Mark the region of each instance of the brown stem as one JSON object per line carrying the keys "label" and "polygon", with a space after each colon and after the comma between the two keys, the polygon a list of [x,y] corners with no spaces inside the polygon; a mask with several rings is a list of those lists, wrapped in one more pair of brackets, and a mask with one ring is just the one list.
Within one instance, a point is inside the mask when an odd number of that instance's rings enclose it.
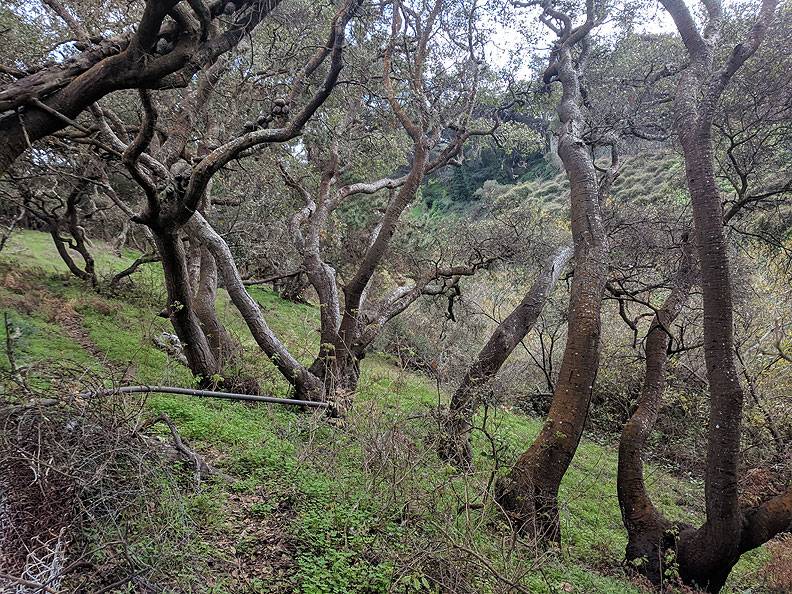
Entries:
{"label": "brown stem", "polygon": [[512,352],[534,326],[552,290],[573,253],[572,248],[564,247],[555,253],[546,264],[521,302],[498,326],[465,375],[460,385],[454,393],[450,404],[448,434],[441,447],[441,457],[464,469],[472,464],[472,452],[470,437],[477,396],[484,385],[495,375]]}
{"label": "brown stem", "polygon": [[655,507],[646,489],[643,474],[642,452],[656,422],[664,389],[670,339],[670,326],[679,314],[687,301],[693,280],[691,264],[691,245],[686,242],[682,263],[675,277],[672,290],[662,305],[657,309],[646,337],[646,369],[643,385],[636,408],[625,425],[620,438],[617,481],[618,496],[624,524],[628,534],[626,557],[629,562],[641,561],[633,564],[656,585],[662,582],[664,569],[663,565],[665,550],[673,545],[674,538],[669,534],[672,526]]}
{"label": "brown stem", "polygon": [[583,431],[599,363],[600,337],[600,308],[606,280],[608,247],[600,212],[600,193],[596,170],[587,146],[582,138],[585,122],[580,107],[582,102],[578,74],[573,65],[571,48],[561,44],[555,56],[555,72],[562,86],[562,97],[557,109],[560,120],[558,151],[570,182],[571,223],[574,246],[575,273],[571,288],[566,346],[549,413],[540,433],[527,451],[518,459],[509,475],[500,483],[498,497],[505,510],[512,515],[517,528],[541,541],[561,542],[557,497],[561,481],[572,460]]}
{"label": "brown stem", "polygon": [[168,304],[166,310],[177,334],[183,345],[185,355],[192,373],[206,384],[218,371],[218,363],[214,356],[194,310],[193,301],[183,244],[176,231],[171,230],[155,229],[154,233],[162,263],[165,282],[168,294]]}

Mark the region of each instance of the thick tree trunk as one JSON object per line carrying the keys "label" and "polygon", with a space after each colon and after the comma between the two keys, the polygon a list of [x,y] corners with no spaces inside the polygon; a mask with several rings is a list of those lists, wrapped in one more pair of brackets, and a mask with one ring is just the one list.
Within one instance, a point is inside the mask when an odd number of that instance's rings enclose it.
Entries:
{"label": "thick tree trunk", "polygon": [[714,174],[712,143],[708,127],[682,139],[686,165],[686,172],[693,208],[697,253],[701,268],[701,282],[704,310],[704,350],[711,401],[708,431],[707,468],[705,478],[705,492],[707,519],[703,526],[688,538],[681,539],[679,545],[680,567],[684,580],[715,591],[719,591],[739,556],[740,534],[743,520],[738,501],[738,480],[739,446],[742,416],[743,394],[734,360],[733,319],[733,304],[729,262],[722,221],[721,201]]}
{"label": "thick tree trunk", "polygon": [[747,510],[744,514],[745,522],[741,536],[740,549],[741,554],[763,545],[780,533],[792,531],[792,489],[785,493],[769,500],[755,509]]}
{"label": "thick tree trunk", "polygon": [[521,302],[497,327],[454,393],[450,404],[447,433],[441,444],[440,454],[442,458],[461,468],[469,468],[472,464],[471,429],[480,390],[500,369],[503,364],[520,342],[534,326],[552,290],[573,253],[572,248],[564,247],[553,255],[540,272],[530,289]]}
{"label": "thick tree trunk", "polygon": [[517,529],[531,535],[539,541],[561,541],[557,499],[560,483],[574,455],[583,431],[599,363],[600,339],[600,310],[607,272],[608,247],[600,212],[599,184],[591,155],[583,139],[584,119],[579,106],[580,94],[578,75],[574,68],[570,48],[558,48],[557,74],[564,91],[557,111],[560,119],[558,151],[570,180],[571,223],[574,246],[575,273],[571,289],[566,346],[548,417],[540,433],[531,446],[517,461],[509,475],[500,483],[498,497],[505,510],[509,512]]}
{"label": "thick tree trunk", "polygon": [[200,270],[194,302],[195,312],[207,338],[213,354],[221,370],[241,354],[241,345],[226,329],[218,319],[216,305],[218,275],[215,260],[207,248],[201,247]]}
{"label": "thick tree trunk", "polygon": [[335,415],[344,416],[358,387],[360,376],[360,363],[364,356],[363,352],[340,358],[321,355],[315,359],[310,368],[311,373],[318,378],[322,386],[323,400],[332,404]]}
{"label": "thick tree trunk", "polygon": [[217,362],[195,312],[183,244],[176,230],[155,229],[154,233],[163,268],[164,277],[168,295],[167,311],[176,333],[182,343],[190,370],[203,384],[208,385],[213,377],[219,370]]}
{"label": "thick tree trunk", "polygon": [[626,559],[644,575],[657,585],[663,582],[666,550],[675,547],[676,537],[673,531],[679,528],[672,525],[654,506],[647,492],[643,475],[642,451],[657,419],[665,383],[668,347],[670,342],[670,326],[679,314],[687,301],[693,279],[690,259],[690,246],[686,242],[682,265],[675,277],[672,290],[653,318],[646,339],[646,371],[641,393],[635,410],[625,425],[620,439],[617,482],[617,488],[622,517],[628,536]]}

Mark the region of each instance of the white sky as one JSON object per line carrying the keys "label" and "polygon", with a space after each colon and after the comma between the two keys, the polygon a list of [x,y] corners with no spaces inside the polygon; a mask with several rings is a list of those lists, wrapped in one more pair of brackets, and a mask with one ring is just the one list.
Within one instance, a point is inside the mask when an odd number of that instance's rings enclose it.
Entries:
{"label": "white sky", "polygon": [[[521,9],[518,14],[518,18],[508,23],[489,20],[488,25],[493,31],[487,50],[487,61],[498,69],[509,65],[510,54],[523,48],[523,52],[532,53],[541,52],[549,48],[553,39],[553,34],[545,27],[538,23],[539,9]],[[659,2],[655,2],[646,12],[644,21],[635,29],[639,32],[654,33],[675,32],[675,27],[670,15],[662,7]],[[608,36],[616,32],[617,23],[611,21],[605,23],[596,29],[594,34],[598,36]],[[524,31],[533,31],[539,34],[539,38],[526,47],[527,40]],[[520,75],[529,75],[528,67],[524,65],[516,71]],[[724,5],[731,4],[730,0],[725,0]]]}

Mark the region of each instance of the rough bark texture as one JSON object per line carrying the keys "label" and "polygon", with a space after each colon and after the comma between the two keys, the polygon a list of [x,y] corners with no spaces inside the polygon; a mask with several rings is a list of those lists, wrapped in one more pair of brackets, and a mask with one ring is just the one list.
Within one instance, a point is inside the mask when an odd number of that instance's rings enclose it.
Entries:
{"label": "rough bark texture", "polygon": [[[128,146],[114,133],[107,121],[108,113],[95,105],[92,109],[105,141],[122,156],[122,161],[147,196],[147,208],[133,219],[149,227],[157,239],[158,247],[169,246],[169,254],[161,253],[170,298],[182,304],[172,317],[177,335],[185,343],[201,346],[188,359],[194,372],[212,361],[213,373],[219,373],[224,351],[229,351],[229,337],[217,320],[212,297],[216,289],[215,264],[219,267],[232,300],[247,323],[256,341],[296,390],[298,397],[309,399],[320,398],[318,380],[299,364],[267,326],[256,303],[245,290],[227,245],[200,214],[213,175],[230,161],[245,152],[272,143],[284,142],[297,137],[309,119],[329,96],[341,72],[345,29],[361,0],[346,0],[337,7],[326,46],[318,47],[292,87],[295,100],[306,79],[329,57],[329,66],[322,83],[299,111],[280,128],[266,128],[240,134],[207,154],[193,165],[183,155],[191,130],[204,112],[211,88],[222,70],[224,64],[218,63],[202,73],[196,88],[182,105],[170,129],[169,141],[152,154],[146,150],[151,149],[158,115],[148,91],[139,90],[144,115],[138,135]],[[176,238],[183,227],[198,240],[194,263],[206,262],[206,274],[201,274],[202,266],[191,267],[183,248]],[[252,4],[253,16],[249,15],[242,30],[250,30],[277,2],[261,0]],[[223,35],[224,44],[238,38]],[[236,3],[236,10],[244,10]]]}
{"label": "rough bark texture", "polygon": [[761,544],[781,531],[788,530],[792,521],[792,495],[788,493],[771,500],[752,510],[741,510],[738,500],[738,480],[739,448],[743,401],[743,393],[734,361],[733,304],[728,251],[724,234],[721,201],[715,177],[712,135],[712,122],[720,97],[734,74],[759,46],[776,8],[777,0],[763,0],[756,21],[743,42],[735,46],[719,69],[714,64],[723,18],[721,2],[705,2],[706,22],[701,32],[683,0],[660,0],[671,15],[688,51],[690,64],[680,77],[675,98],[679,136],[685,159],[685,171],[692,204],[697,254],[700,266],[704,313],[704,350],[710,394],[710,409],[705,486],[706,520],[700,528],[682,530],[675,542],[680,576],[684,582],[711,592],[719,592],[742,553]]}
{"label": "rough bark texture", "polygon": [[[333,404],[333,409],[342,414],[351,395],[356,391],[360,374],[360,362],[382,326],[420,296],[423,285],[418,281],[413,291],[393,307],[371,308],[367,296],[371,281],[387,252],[402,215],[415,196],[425,174],[444,165],[459,152],[469,133],[461,130],[454,131],[452,141],[440,151],[435,160],[429,161],[430,152],[440,139],[439,131],[431,128],[445,115],[432,112],[433,119],[426,114],[414,119],[407,113],[397,97],[391,80],[392,56],[406,16],[419,33],[415,48],[408,53],[410,84],[416,95],[423,94],[423,71],[428,40],[433,34],[442,3],[435,0],[426,16],[401,10],[398,2],[394,3],[391,37],[383,58],[383,83],[388,101],[400,124],[412,141],[413,153],[409,171],[403,177],[382,179],[372,182],[362,182],[335,187],[339,177],[339,159],[337,143],[329,147],[328,158],[320,163],[321,178],[316,192],[309,191],[290,175],[281,163],[280,170],[286,184],[299,195],[306,205],[291,219],[290,230],[295,246],[303,257],[302,267],[320,302],[321,335],[319,353],[308,371],[322,386],[324,399]],[[343,304],[340,298],[336,270],[322,258],[321,240],[329,215],[348,198],[361,193],[372,194],[385,189],[394,190],[382,216],[373,232],[367,249],[351,278],[343,288]],[[462,104],[462,117],[468,119],[475,95],[474,91]],[[346,126],[353,126],[353,113]]]}
{"label": "rough bark texture", "polygon": [[206,336],[194,311],[193,301],[183,244],[176,231],[170,230],[156,230],[155,234],[158,250],[162,261],[163,271],[168,296],[167,313],[182,344],[191,372],[204,384],[208,384],[213,376],[219,372],[218,365]]}
{"label": "rough bark texture", "polygon": [[560,483],[573,457],[582,434],[591,399],[592,391],[599,363],[601,322],[600,310],[607,274],[608,245],[600,213],[600,187],[592,157],[583,139],[585,121],[580,106],[582,102],[578,74],[573,63],[572,49],[578,41],[584,39],[593,24],[593,5],[589,4],[589,17],[585,26],[567,31],[555,51],[555,59],[545,77],[556,77],[562,84],[562,95],[557,111],[560,121],[558,152],[570,181],[571,223],[574,246],[575,273],[571,288],[566,346],[549,413],[540,433],[527,451],[518,459],[509,475],[500,482],[497,496],[503,507],[510,515],[516,529],[541,541],[561,541],[557,498]]}
{"label": "rough bark texture", "polygon": [[221,370],[228,363],[233,361],[240,353],[240,345],[218,319],[216,305],[218,278],[217,267],[214,258],[207,248],[202,246],[201,250],[199,278],[194,301],[196,315],[206,336],[213,354]]}
{"label": "rough bark texture", "polygon": [[645,378],[636,408],[625,425],[620,438],[617,483],[618,496],[624,524],[628,534],[626,558],[654,583],[661,583],[664,576],[665,551],[674,546],[675,537],[674,530],[679,530],[679,526],[672,525],[654,506],[647,492],[643,475],[642,451],[657,419],[665,383],[668,349],[670,342],[670,327],[687,302],[694,276],[691,264],[691,246],[686,243],[681,266],[674,280],[671,292],[655,314],[647,334],[645,347],[646,365]]}
{"label": "rough bark texture", "polygon": [[534,326],[552,290],[573,253],[572,248],[564,247],[554,254],[540,272],[530,289],[521,302],[497,327],[454,393],[450,405],[447,433],[441,445],[440,456],[462,469],[472,466],[471,430],[479,393],[489,380],[495,375],[512,352]]}

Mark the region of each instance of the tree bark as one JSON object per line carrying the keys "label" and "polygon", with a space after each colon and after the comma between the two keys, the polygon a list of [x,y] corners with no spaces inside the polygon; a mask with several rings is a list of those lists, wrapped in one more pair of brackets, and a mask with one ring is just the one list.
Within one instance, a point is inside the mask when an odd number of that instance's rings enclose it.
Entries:
{"label": "tree bark", "polygon": [[342,368],[351,363],[355,357],[355,343],[360,334],[360,314],[366,289],[377,267],[387,251],[391,239],[396,230],[401,215],[414,197],[424,176],[428,155],[427,140],[421,132],[421,137],[414,139],[414,148],[413,161],[409,175],[397,194],[387,207],[374,239],[354,275],[344,288],[344,309],[338,332],[339,337],[335,346],[336,363]]}
{"label": "tree bark", "polygon": [[66,240],[61,237],[58,222],[54,221],[50,228],[50,233],[59,255],[71,273],[81,280],[95,284],[95,278],[88,272],[79,267],[69,252],[69,247]]}
{"label": "tree bark", "polygon": [[210,345],[195,312],[183,244],[176,230],[156,229],[154,233],[163,268],[163,272],[168,296],[167,312],[177,334],[182,343],[190,370],[204,386],[210,384],[214,375],[219,371],[218,363],[212,352]]}
{"label": "tree bark", "polygon": [[737,44],[718,70],[713,66],[723,19],[720,1],[705,2],[706,22],[701,33],[683,0],[660,0],[673,19],[689,54],[690,64],[680,77],[675,100],[679,138],[684,153],[686,178],[692,204],[697,253],[700,266],[704,314],[704,350],[710,394],[705,495],[706,520],[700,528],[682,530],[676,542],[680,578],[685,582],[711,592],[719,592],[741,554],[790,527],[792,512],[789,493],[774,499],[753,510],[741,510],[738,500],[738,473],[743,394],[734,360],[733,305],[729,260],[723,226],[723,213],[715,175],[712,136],[712,122],[720,97],[734,74],[759,47],[776,9],[777,0],[763,0],[755,23],[742,43]]}
{"label": "tree bark", "polygon": [[571,223],[574,246],[575,273],[571,289],[566,346],[549,413],[541,431],[531,446],[517,461],[508,476],[499,483],[498,500],[512,518],[516,528],[540,541],[561,542],[557,497],[561,481],[572,460],[584,428],[599,362],[601,325],[600,309],[607,273],[608,245],[600,213],[600,193],[598,180],[592,157],[583,139],[584,118],[579,106],[582,102],[578,77],[573,64],[570,46],[563,45],[558,48],[553,71],[562,85],[562,96],[557,110],[560,120],[558,151],[570,180]]}
{"label": "tree bark", "polygon": [[241,346],[235,338],[230,334],[219,320],[217,314],[216,303],[218,279],[217,267],[214,258],[206,247],[201,247],[200,268],[198,283],[194,301],[195,312],[208,341],[213,354],[221,370],[241,354]]}
{"label": "tree bark", "polygon": [[307,369],[293,357],[286,347],[275,335],[266,323],[258,305],[245,289],[229,247],[223,239],[209,224],[200,213],[196,212],[184,227],[193,236],[198,238],[213,256],[226,288],[232,301],[241,314],[257,343],[291,385],[295,388],[296,396],[301,399],[312,400],[322,400],[322,387],[320,381]]}
{"label": "tree bark", "polygon": [[696,248],[701,267],[701,281],[704,309],[704,351],[710,394],[710,416],[708,424],[707,468],[705,476],[705,492],[707,519],[702,527],[679,543],[680,562],[687,580],[702,587],[720,589],[739,555],[740,534],[743,520],[738,501],[738,479],[739,447],[744,396],[734,361],[733,304],[729,262],[723,228],[721,202],[715,179],[711,138],[708,129],[683,135],[682,142],[696,234]]}
{"label": "tree bark", "polygon": [[498,371],[520,342],[534,326],[552,290],[573,253],[572,248],[564,247],[555,253],[543,267],[530,289],[521,302],[497,327],[454,393],[450,405],[447,432],[441,445],[440,454],[442,458],[461,468],[469,468],[472,464],[472,454],[471,439],[472,423],[480,390]]}
{"label": "tree bark", "polygon": [[[70,272],[80,279],[89,282],[95,288],[98,283],[95,271],[95,264],[94,259],[86,243],[84,230],[79,224],[77,209],[87,182],[81,182],[72,189],[66,200],[66,210],[62,220],[58,214],[43,213],[42,216],[48,221],[49,231],[58,252]],[[80,268],[71,256],[70,249],[80,254],[84,264],[83,268]],[[64,239],[60,233],[64,220],[71,239]]]}
{"label": "tree bark", "polygon": [[88,248],[85,236],[85,231],[79,223],[77,207],[81,200],[85,184],[80,184],[70,196],[67,202],[66,219],[70,235],[72,236],[74,243],[75,249],[81,256],[84,262],[84,271],[90,283],[95,287],[98,283],[95,270],[95,262],[93,257]]}
{"label": "tree bark", "polygon": [[666,551],[674,546],[675,540],[674,530],[679,528],[672,525],[654,506],[647,492],[643,475],[642,452],[656,422],[664,389],[670,339],[670,327],[687,302],[694,276],[691,263],[690,245],[686,242],[681,266],[675,276],[671,292],[655,314],[646,337],[646,369],[643,385],[636,408],[625,425],[620,438],[617,481],[617,490],[623,521],[628,534],[626,557],[628,561],[655,584],[663,583]]}

